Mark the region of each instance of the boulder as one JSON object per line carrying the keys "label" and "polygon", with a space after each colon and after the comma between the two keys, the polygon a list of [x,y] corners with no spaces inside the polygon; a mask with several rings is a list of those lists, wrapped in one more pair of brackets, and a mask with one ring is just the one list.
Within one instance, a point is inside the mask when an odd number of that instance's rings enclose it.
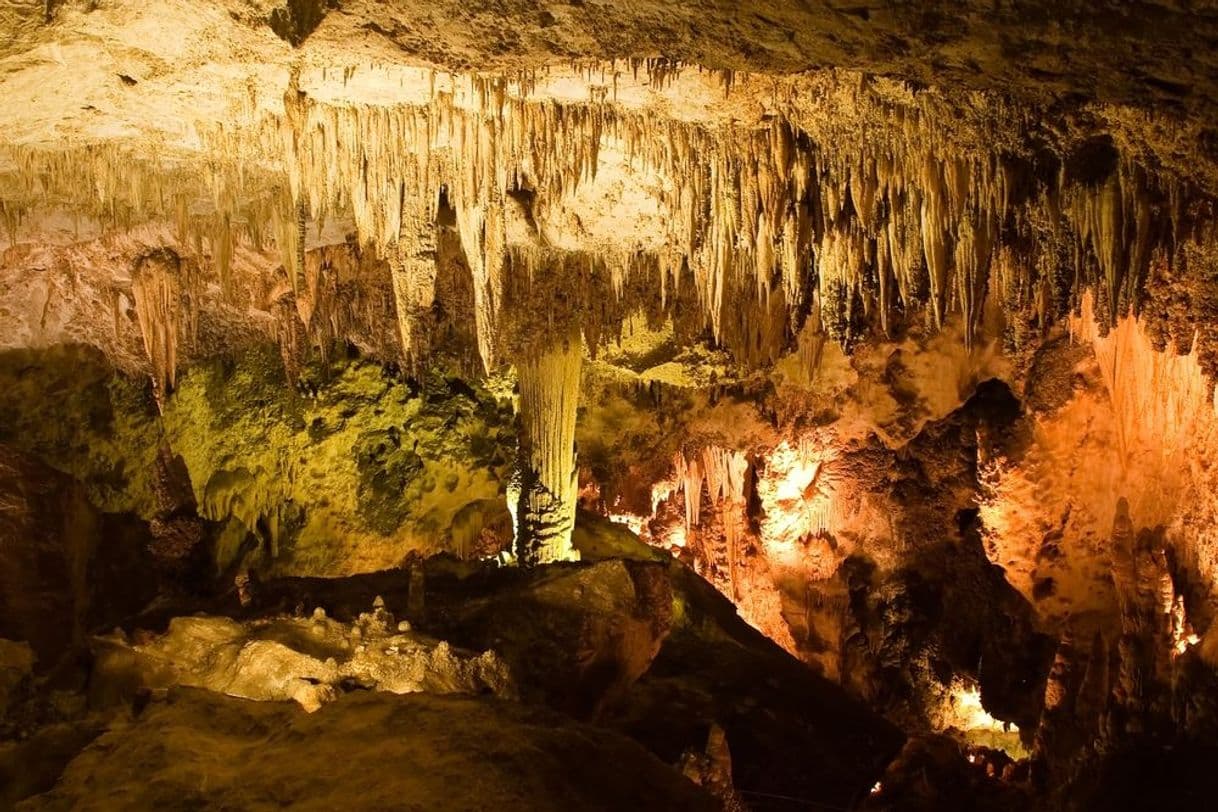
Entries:
{"label": "boulder", "polygon": [[568,810],[715,810],[719,806],[709,794],[620,734],[578,723],[547,710],[489,698],[359,692],[345,695],[319,713],[307,714],[292,703],[254,702],[191,689],[174,689],[164,702],[153,702],[135,723],[113,727],[70,764],[54,790],[19,804],[19,810],[256,809],[292,807],[314,809],[377,810],[485,809],[560,812]]}
{"label": "boulder", "polygon": [[467,647],[495,650],[506,660],[525,698],[541,702],[581,718],[595,717],[620,697],[648,669],[669,630],[672,599],[664,565],[622,560],[608,560],[588,565],[546,567],[536,574],[501,571],[486,579],[468,579],[463,584],[436,582],[436,611],[428,615],[439,634]]}

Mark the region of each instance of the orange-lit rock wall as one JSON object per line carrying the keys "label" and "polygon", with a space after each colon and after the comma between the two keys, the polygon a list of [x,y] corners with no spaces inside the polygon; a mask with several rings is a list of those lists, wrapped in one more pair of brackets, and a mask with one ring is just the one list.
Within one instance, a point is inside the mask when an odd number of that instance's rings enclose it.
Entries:
{"label": "orange-lit rock wall", "polygon": [[[646,540],[688,561],[736,603],[744,619],[833,678],[859,679],[856,658],[881,656],[883,644],[867,634],[855,596],[860,584],[905,594],[894,584],[911,572],[935,572],[927,563],[968,542],[971,515],[986,558],[1013,589],[1010,600],[1028,606],[1028,622],[1045,634],[1088,641],[1099,632],[1113,649],[1139,592],[1155,591],[1156,634],[1168,634],[1177,655],[1209,627],[1218,570],[1214,524],[1218,514],[1218,482],[1211,465],[1218,436],[1213,391],[1194,355],[1157,351],[1141,323],[1129,317],[1102,335],[1088,296],[1078,316],[1024,357],[1003,356],[991,345],[953,356],[930,342],[863,351],[850,359],[820,358],[823,368],[806,380],[806,399],[829,398],[835,419],[784,425],[773,402],[792,398],[790,387],[760,402],[773,427],[767,437],[742,420],[738,444],[724,425],[712,435],[671,428],[681,445],[666,473],[651,485],[650,512],[618,509],[612,517],[629,524]],[[956,702],[951,682],[929,682],[922,702]],[[987,375],[1007,379],[1012,394],[1001,384],[981,386]],[[898,363],[904,373],[898,382],[882,373]],[[961,570],[963,580],[984,578],[977,568]],[[983,389],[989,399],[969,406],[969,398]],[[1122,497],[1128,504],[1127,522],[1116,510]],[[1138,567],[1155,569],[1140,584]]]}

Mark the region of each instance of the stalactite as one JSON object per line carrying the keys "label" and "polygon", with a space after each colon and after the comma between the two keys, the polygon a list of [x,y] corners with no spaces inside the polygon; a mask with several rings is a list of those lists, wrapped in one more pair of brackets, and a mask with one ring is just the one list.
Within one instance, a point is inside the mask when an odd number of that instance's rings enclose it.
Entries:
{"label": "stalactite", "polygon": [[578,332],[526,351],[518,361],[520,438],[519,465],[521,479],[518,503],[508,505],[516,514],[516,549],[518,561],[525,566],[579,557],[571,543],[578,493],[575,441],[575,428],[583,347]]}
{"label": "stalactite", "polygon": [[296,298],[291,291],[285,291],[270,306],[275,326],[275,338],[278,344],[285,377],[289,383],[294,384],[299,380],[302,369],[308,357],[308,339],[306,325],[302,322]]}
{"label": "stalactite", "polygon": [[300,207],[285,196],[280,196],[275,205],[270,207],[271,223],[280,260],[287,272],[291,287],[295,290],[298,286],[304,272],[303,259],[305,252],[304,239],[305,233],[301,226]]}
{"label": "stalactite", "polygon": [[965,329],[965,344],[971,349],[979,326],[982,308],[984,304],[996,230],[990,218],[982,215],[975,224],[971,217],[964,220],[959,230],[955,247],[955,257],[957,289],[956,293]]}
{"label": "stalactite", "polygon": [[1112,327],[1136,301],[1147,272],[1153,247],[1151,242],[1152,212],[1146,174],[1142,169],[1128,162],[1121,162],[1116,170],[1097,186],[1082,184],[1071,190],[1067,212],[1077,231],[1080,248],[1088,250],[1098,265],[1104,298],[1108,305],[1106,321]]}
{"label": "stalactite", "polygon": [[234,248],[231,221],[227,212],[217,217],[212,240],[212,250],[215,258],[222,294],[226,299],[231,299],[233,294],[232,265]]}
{"label": "stalactite", "polygon": [[421,368],[429,354],[427,327],[432,307],[436,297],[437,259],[434,225],[427,224],[412,228],[413,233],[396,244],[394,252],[389,258],[403,356],[408,366],[416,371]]}
{"label": "stalactite", "polygon": [[737,504],[743,504],[745,500],[745,477],[749,466],[746,456],[741,452],[724,449],[713,446],[709,446],[703,449],[701,463],[710,498],[716,503],[731,502]]}
{"label": "stalactite", "polygon": [[687,461],[683,454],[678,453],[674,460],[674,468],[676,475],[676,484],[684,492],[684,497],[687,538],[692,533],[700,522],[705,473],[697,458]]}
{"label": "stalactite", "polygon": [[145,350],[151,364],[158,397],[166,395],[175,386],[179,341],[182,330],[182,310],[181,259],[171,249],[159,249],[143,255],[137,260],[132,272],[132,287],[136,313]]}

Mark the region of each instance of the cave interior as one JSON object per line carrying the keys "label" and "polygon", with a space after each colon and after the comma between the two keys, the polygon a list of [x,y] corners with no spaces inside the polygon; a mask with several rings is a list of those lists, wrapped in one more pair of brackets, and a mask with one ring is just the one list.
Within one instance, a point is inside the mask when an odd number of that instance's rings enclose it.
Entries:
{"label": "cave interior", "polygon": [[1218,7],[1198,0],[851,0],[545,0],[0,0],[0,809],[825,810],[1207,810],[1218,802]]}

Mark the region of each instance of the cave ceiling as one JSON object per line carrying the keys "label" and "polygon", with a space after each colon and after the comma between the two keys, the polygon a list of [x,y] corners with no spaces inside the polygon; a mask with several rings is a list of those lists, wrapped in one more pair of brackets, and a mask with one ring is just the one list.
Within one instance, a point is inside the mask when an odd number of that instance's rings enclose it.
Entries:
{"label": "cave ceiling", "polygon": [[[510,307],[525,298],[513,270],[581,263],[592,284],[568,267],[540,286],[559,289],[591,345],[616,334],[626,312],[641,307],[670,315],[685,290],[701,312],[695,322],[745,362],[774,362],[813,310],[831,337],[847,347],[876,326],[885,334],[916,314],[936,328],[959,317],[967,342],[981,326],[990,276],[1010,306],[1036,310],[1042,323],[1079,304],[1081,284],[1104,278],[1100,307],[1110,318],[1140,304],[1154,262],[1174,257],[1185,237],[1203,235],[1217,172],[1211,119],[1218,69],[1208,62],[1214,19],[1182,7],[1152,4],[864,5],[810,4],[505,4],[9,2],[4,7],[0,190],[8,243],[40,246],[17,263],[64,263],[64,249],[105,235],[113,267],[109,279],[85,280],[102,297],[128,296],[130,262],[143,247],[169,241],[213,275],[230,316],[255,333],[273,320],[275,285],[257,301],[250,282],[280,265],[294,291],[305,274],[306,253],[350,238],[392,265],[401,355],[416,364],[433,341],[415,316],[433,297],[434,225],[451,221],[474,279],[474,318],[481,361],[490,368],[539,326]],[[10,311],[9,333],[27,340],[41,328]],[[1074,263],[1070,284],[1049,266]],[[131,367],[130,347],[107,353]]]}

